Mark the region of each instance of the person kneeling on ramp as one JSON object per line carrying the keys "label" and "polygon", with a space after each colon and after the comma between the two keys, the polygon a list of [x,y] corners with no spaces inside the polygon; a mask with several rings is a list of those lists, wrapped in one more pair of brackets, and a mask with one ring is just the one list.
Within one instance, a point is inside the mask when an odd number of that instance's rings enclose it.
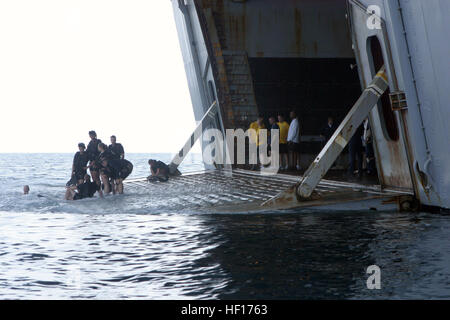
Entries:
{"label": "person kneeling on ramp", "polygon": [[153,160],[155,159],[150,159],[148,162],[150,166],[151,175],[146,179],[150,182],[155,182],[157,181],[164,182],[168,181],[169,177],[169,169],[168,165],[167,165],[161,161]]}

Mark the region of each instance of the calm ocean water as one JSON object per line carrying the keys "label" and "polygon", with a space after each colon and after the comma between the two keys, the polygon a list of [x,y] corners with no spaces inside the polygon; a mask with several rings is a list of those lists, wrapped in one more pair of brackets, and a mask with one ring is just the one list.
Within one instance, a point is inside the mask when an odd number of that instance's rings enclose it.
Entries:
{"label": "calm ocean water", "polygon": [[[199,213],[184,206],[181,200],[177,206],[167,206],[167,200],[175,196],[168,194],[149,194],[144,191],[130,191],[123,195],[71,202],[63,200],[65,182],[69,179],[72,154],[0,154],[0,299],[127,299],[309,299],[450,298],[450,216],[442,214],[375,212],[346,212],[288,211],[259,214],[236,213],[232,214]],[[133,177],[148,176],[147,158],[153,157],[168,162],[170,155],[129,154],[127,158],[135,164]],[[381,290],[367,290],[365,269],[374,263],[381,268]],[[192,155],[180,168],[184,172],[202,169],[200,156]],[[31,186],[31,194],[25,197],[21,194],[24,183]],[[182,191],[188,194],[199,190],[186,189]]]}

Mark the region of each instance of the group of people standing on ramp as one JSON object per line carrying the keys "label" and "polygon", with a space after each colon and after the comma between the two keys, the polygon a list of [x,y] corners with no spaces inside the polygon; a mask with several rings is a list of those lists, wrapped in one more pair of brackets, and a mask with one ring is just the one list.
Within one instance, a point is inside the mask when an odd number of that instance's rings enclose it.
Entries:
{"label": "group of people standing on ramp", "polygon": [[[129,161],[125,159],[125,153],[122,145],[116,142],[116,136],[111,136],[111,144],[108,146],[98,139],[95,131],[89,131],[90,141],[86,149],[85,143],[78,143],[79,151],[75,154],[73,162],[71,179],[66,184],[67,188],[65,198],[67,200],[77,200],[94,196],[97,191],[101,197],[105,194],[113,193],[114,194],[123,194],[123,182],[131,173],[133,169],[133,164]],[[91,175],[87,174],[87,169],[89,169]]]}
{"label": "group of people standing on ramp", "polygon": [[[125,153],[122,145],[116,142],[116,136],[110,136],[111,144],[108,146],[98,139],[95,131],[89,131],[90,141],[86,149],[85,143],[79,143],[78,146],[79,151],[75,153],[73,161],[71,179],[67,182],[65,200],[76,200],[93,197],[97,191],[102,198],[104,194],[123,194],[124,187],[122,182],[133,172],[133,164],[129,161],[125,159]],[[149,162],[151,175],[146,179],[150,182],[166,182],[169,178],[169,168],[165,163],[150,158]],[[89,168],[90,175],[86,174]]]}

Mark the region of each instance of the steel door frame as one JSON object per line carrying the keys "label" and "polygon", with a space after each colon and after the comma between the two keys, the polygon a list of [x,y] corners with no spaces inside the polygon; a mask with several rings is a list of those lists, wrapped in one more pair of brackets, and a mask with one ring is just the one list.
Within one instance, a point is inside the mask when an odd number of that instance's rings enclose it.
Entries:
{"label": "steel door frame", "polygon": [[[397,115],[396,118],[397,123],[400,127],[401,132],[400,139],[402,140],[404,147],[405,155],[408,161],[409,174],[413,188],[416,194],[418,194],[417,185],[414,172],[414,161],[407,126],[407,110],[401,111],[392,111]],[[390,82],[392,85],[392,92],[399,91],[399,87],[398,82],[395,65],[393,61],[391,45],[387,30],[385,21],[383,18],[379,17],[381,25],[381,31],[382,39],[378,39],[384,43],[383,55],[387,71],[390,76]],[[352,11],[352,6],[356,7],[369,17],[367,11],[367,7],[358,0],[348,0],[348,16],[356,60],[359,66],[362,66],[360,47],[355,32]],[[375,152],[377,156],[376,161],[378,169],[378,174],[381,185],[386,186],[381,170],[382,166],[379,154],[378,145],[374,143]],[[364,68],[358,67],[358,72],[360,75],[361,84],[363,88],[367,87]],[[370,114],[369,119],[371,127],[372,129],[374,126],[374,120]]]}

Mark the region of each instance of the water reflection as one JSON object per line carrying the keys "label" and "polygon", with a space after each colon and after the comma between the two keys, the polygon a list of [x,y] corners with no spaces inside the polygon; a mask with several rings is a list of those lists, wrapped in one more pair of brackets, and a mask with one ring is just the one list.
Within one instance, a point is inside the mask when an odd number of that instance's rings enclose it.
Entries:
{"label": "water reflection", "polygon": [[[218,296],[223,299],[298,299],[407,298],[433,297],[450,298],[449,279],[450,275],[448,241],[442,241],[442,236],[448,235],[448,230],[441,225],[448,225],[448,217],[427,215],[368,213],[303,213],[280,215],[240,215],[210,216],[203,222],[209,226],[214,226],[215,233],[221,240],[222,244],[210,251],[207,261],[219,263],[231,278],[230,285]],[[382,268],[382,290],[368,290],[366,286],[366,268],[374,263]]]}
{"label": "water reflection", "polygon": [[[318,212],[301,211],[267,214],[104,214],[22,213],[0,212],[0,298],[52,299],[79,298],[114,299],[130,298],[163,299],[311,299],[450,298],[449,284],[450,280],[449,216],[425,214]],[[366,288],[366,268],[373,264],[380,266],[382,273],[382,289],[373,291]]]}
{"label": "water reflection", "polygon": [[[127,215],[84,215],[62,214],[41,215],[24,213],[20,216],[2,213],[2,222],[0,226],[0,246],[2,267],[0,271],[0,298],[97,298],[101,299],[118,298],[215,298],[227,283],[227,277],[218,263],[200,263],[217,244],[214,237],[209,237],[210,232],[198,217],[168,214],[131,216]],[[22,229],[22,233],[17,233],[18,228]]]}

